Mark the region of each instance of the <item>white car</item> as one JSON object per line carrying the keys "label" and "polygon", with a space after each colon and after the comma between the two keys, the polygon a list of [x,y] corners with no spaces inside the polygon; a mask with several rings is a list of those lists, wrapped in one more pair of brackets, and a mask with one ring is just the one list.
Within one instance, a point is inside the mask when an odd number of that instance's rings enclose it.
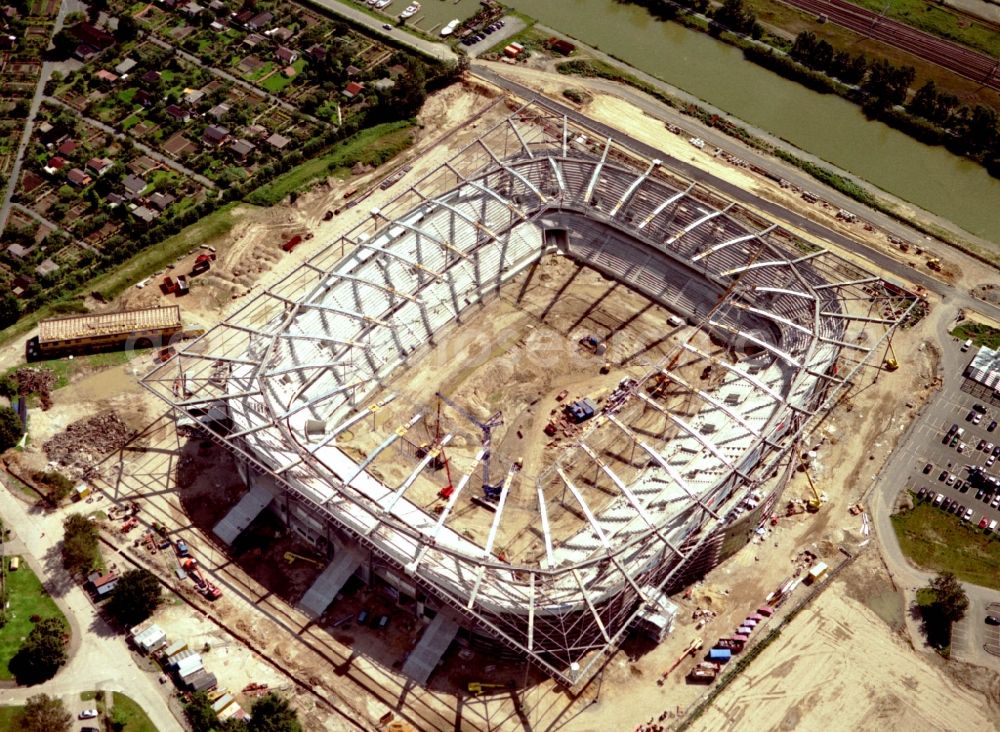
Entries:
{"label": "white car", "polygon": [[950,472],[946,480],[946,484],[950,486],[955,484],[957,477],[955,474],[950,474]]}
{"label": "white car", "polygon": [[987,459],[985,465],[988,467],[993,465],[996,461],[996,457],[992,455],[990,455]]}
{"label": "white car", "polygon": [[966,443],[962,442],[960,442],[956,450],[960,453],[964,453],[967,447]]}
{"label": "white car", "polygon": [[963,517],[963,520],[968,521],[970,521],[973,515],[974,511],[972,508],[968,508]]}
{"label": "white car", "polygon": [[79,719],[93,719],[98,717],[98,713],[97,709],[91,708],[89,709],[85,709],[80,712],[78,716]]}
{"label": "white car", "polygon": [[982,415],[977,412],[973,418],[972,423],[976,425],[980,424],[980,423],[982,419]]}
{"label": "white car", "polygon": [[993,499],[990,505],[995,508],[1000,507],[1000,493],[998,493]]}
{"label": "white car", "polygon": [[987,442],[985,447],[985,451],[988,452],[992,452],[994,448],[994,443],[991,442]]}

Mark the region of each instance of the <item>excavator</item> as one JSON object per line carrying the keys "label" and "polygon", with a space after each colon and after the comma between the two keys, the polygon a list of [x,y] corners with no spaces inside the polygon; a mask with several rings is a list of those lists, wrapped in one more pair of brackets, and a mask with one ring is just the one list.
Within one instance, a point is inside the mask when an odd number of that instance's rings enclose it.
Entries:
{"label": "excavator", "polygon": [[669,674],[673,671],[687,658],[696,654],[703,646],[703,639],[695,637],[688,645],[680,655],[676,659],[671,666],[665,670],[657,681],[658,685],[662,685]]}
{"label": "excavator", "polygon": [[283,556],[284,560],[289,564],[293,564],[296,560],[300,560],[311,563],[317,566],[323,566],[323,563],[315,559],[290,552],[285,552]]}
{"label": "excavator", "polygon": [[820,493],[817,489],[810,475],[808,467],[806,467],[804,471],[806,477],[812,493],[812,497],[806,502],[806,510],[810,513],[815,513],[819,511],[826,500],[826,496]]}
{"label": "excavator", "polygon": [[895,371],[900,367],[896,357],[890,340],[888,344],[889,357],[885,359],[883,367],[886,371]]}
{"label": "excavator", "polygon": [[469,693],[477,695],[488,689],[504,689],[509,688],[508,685],[495,683],[475,682],[469,682],[467,686]]}

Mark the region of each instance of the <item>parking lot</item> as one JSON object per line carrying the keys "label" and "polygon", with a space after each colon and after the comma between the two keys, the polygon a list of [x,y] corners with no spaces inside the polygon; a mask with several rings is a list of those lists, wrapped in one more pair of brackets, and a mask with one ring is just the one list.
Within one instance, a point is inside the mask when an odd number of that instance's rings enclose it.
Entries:
{"label": "parking lot", "polygon": [[[915,452],[905,484],[908,489],[918,494],[922,488],[927,490],[928,499],[959,517],[987,530],[991,524],[995,531],[1000,530],[1000,416],[1000,407],[982,398],[987,395],[963,385],[961,389],[954,392],[946,410],[916,426],[921,438],[916,441]],[[997,478],[998,486],[983,482],[981,488],[977,488],[970,479],[974,471],[969,468],[981,468],[985,476]]]}

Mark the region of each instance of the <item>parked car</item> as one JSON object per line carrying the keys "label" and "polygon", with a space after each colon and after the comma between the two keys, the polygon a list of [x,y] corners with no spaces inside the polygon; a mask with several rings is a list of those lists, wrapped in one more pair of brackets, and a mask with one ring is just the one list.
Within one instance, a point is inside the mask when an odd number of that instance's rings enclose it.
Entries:
{"label": "parked car", "polygon": [[917,492],[916,497],[917,495],[918,500],[922,500],[926,498],[928,492],[926,487],[921,487]]}
{"label": "parked car", "polygon": [[964,521],[970,521],[972,517],[974,512],[972,508],[968,508],[964,513],[963,518]]}
{"label": "parked car", "polygon": [[959,453],[963,453],[967,447],[966,443],[962,442],[960,442],[957,448],[957,449]]}
{"label": "parked car", "polygon": [[362,609],[359,613],[357,617],[357,623],[362,626],[366,624],[369,618],[369,614],[368,610]]}
{"label": "parked car", "polygon": [[96,708],[89,708],[81,711],[78,716],[79,719],[92,719],[97,718],[98,712]]}
{"label": "parked car", "polygon": [[996,420],[994,420],[989,423],[987,430],[989,432],[993,432],[996,428],[998,424]]}
{"label": "parked car", "polygon": [[941,505],[944,499],[944,498],[943,494],[939,493],[938,493],[935,498],[933,502],[933,505],[937,506]]}
{"label": "parked car", "polygon": [[377,629],[381,630],[387,627],[389,623],[390,618],[388,614],[383,614],[378,618],[377,625]]}
{"label": "parked car", "polygon": [[979,489],[976,494],[975,496],[976,500],[982,500],[985,494],[985,492],[983,489]]}
{"label": "parked car", "polygon": [[985,623],[992,625],[1000,625],[1000,617],[989,615],[985,619]]}
{"label": "parked car", "polygon": [[981,414],[985,414],[987,412],[987,408],[983,404],[977,403],[973,405],[973,410]]}
{"label": "parked car", "polygon": [[988,457],[985,464],[988,467],[992,466],[996,461],[997,460],[996,456],[995,456],[991,454]]}
{"label": "parked car", "polygon": [[980,451],[982,451],[984,448],[986,444],[986,440],[985,439],[981,439],[978,444],[976,449]]}
{"label": "parked car", "polygon": [[988,525],[988,518],[984,515],[981,519],[978,525],[980,529],[985,529]]}
{"label": "parked car", "polygon": [[948,476],[948,472],[947,470],[943,470],[940,474],[938,478],[939,481],[944,481]]}
{"label": "parked car", "polygon": [[970,412],[966,415],[965,420],[971,422],[974,418],[976,416],[976,412],[972,410],[970,410]]}
{"label": "parked car", "polygon": [[950,472],[946,480],[946,484],[950,486],[955,484],[957,477],[955,474],[950,474]]}
{"label": "parked car", "polygon": [[972,419],[972,423],[976,425],[980,424],[983,415],[976,413]]}
{"label": "parked car", "polygon": [[968,492],[970,485],[964,480],[959,479],[957,482],[955,487],[960,493],[964,493]]}

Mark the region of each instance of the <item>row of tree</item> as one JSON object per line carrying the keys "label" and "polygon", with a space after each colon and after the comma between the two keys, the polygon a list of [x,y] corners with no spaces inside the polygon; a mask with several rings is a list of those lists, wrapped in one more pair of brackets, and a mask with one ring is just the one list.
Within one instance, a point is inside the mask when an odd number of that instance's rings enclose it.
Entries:
{"label": "row of tree", "polygon": [[253,704],[250,710],[250,719],[248,723],[239,720],[231,719],[220,721],[212,706],[212,701],[204,692],[195,692],[184,706],[185,715],[194,732],[302,732],[302,727],[294,710],[286,699],[273,693],[258,698]]}

